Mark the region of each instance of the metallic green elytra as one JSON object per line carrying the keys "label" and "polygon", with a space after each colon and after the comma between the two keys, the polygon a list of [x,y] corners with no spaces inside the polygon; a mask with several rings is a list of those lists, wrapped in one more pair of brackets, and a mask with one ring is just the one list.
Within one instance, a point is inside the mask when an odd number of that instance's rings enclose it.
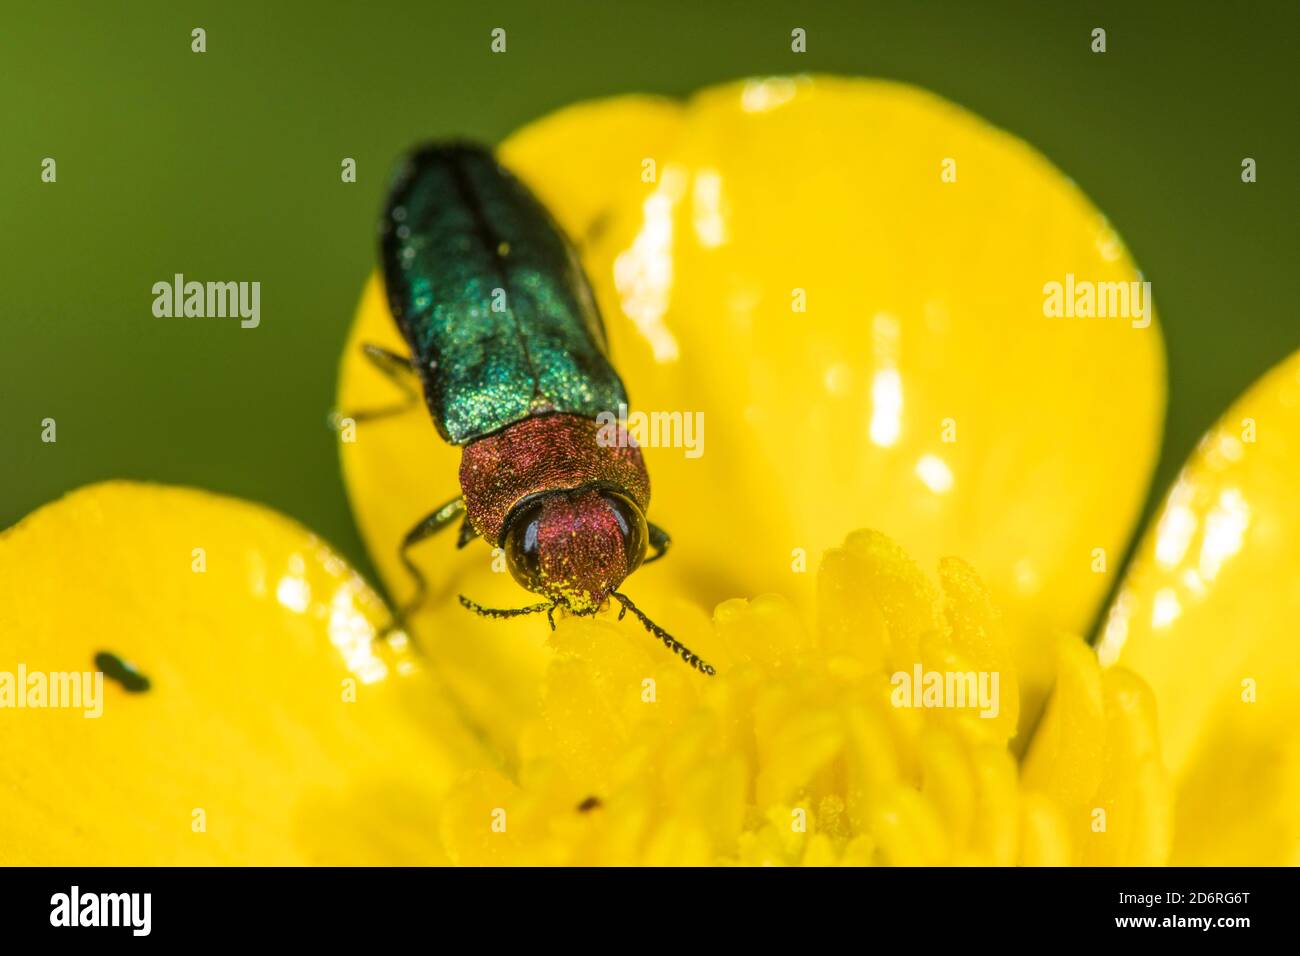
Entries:
{"label": "metallic green elytra", "polygon": [[381,258],[391,311],[410,349],[435,426],[446,441],[460,446],[533,415],[557,412],[592,418],[628,402],[623,385],[607,358],[605,333],[589,286],[570,244],[550,214],[517,178],[500,166],[490,151],[478,145],[457,143],[426,146],[408,155],[394,178],[381,224]]}

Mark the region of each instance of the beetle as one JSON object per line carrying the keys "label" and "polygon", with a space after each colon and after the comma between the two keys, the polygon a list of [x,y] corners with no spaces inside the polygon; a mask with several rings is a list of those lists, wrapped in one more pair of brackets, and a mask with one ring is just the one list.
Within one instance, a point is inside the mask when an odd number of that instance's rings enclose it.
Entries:
{"label": "beetle", "polygon": [[393,407],[350,415],[357,422],[407,410],[422,398],[442,439],[461,448],[460,495],[434,510],[404,536],[398,555],[416,583],[416,594],[400,613],[404,619],[424,602],[427,583],[408,553],[413,546],[460,520],[458,548],[479,537],[501,548],[514,581],[545,600],[521,608],[491,609],[460,595],[461,605],[482,616],[502,618],[545,612],[553,630],[557,608],[579,616],[595,615],[613,599],[620,604],[619,620],[630,611],[655,636],[701,674],[714,675],[715,669],[657,625],[618,589],[630,573],[667,553],[671,536],[645,518],[651,489],[641,451],[624,431],[611,442],[596,416],[628,404],[625,386],[609,360],[604,324],[574,248],[542,203],[483,146],[463,141],[420,146],[405,157],[394,175],[380,222],[379,251],[389,309],[411,353],[408,357],[372,344],[362,345],[365,356],[405,392],[406,401]]}

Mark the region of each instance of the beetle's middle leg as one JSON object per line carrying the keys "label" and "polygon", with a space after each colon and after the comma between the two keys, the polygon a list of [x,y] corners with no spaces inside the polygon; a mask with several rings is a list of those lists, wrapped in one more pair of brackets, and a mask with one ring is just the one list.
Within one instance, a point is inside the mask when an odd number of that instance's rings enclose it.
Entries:
{"label": "beetle's middle leg", "polygon": [[427,583],[425,577],[411,559],[408,552],[411,547],[437,533],[465,514],[466,507],[462,498],[458,496],[429,514],[406,534],[399,549],[399,558],[416,584],[415,594],[400,609],[399,616],[404,622],[424,603],[427,590]]}
{"label": "beetle's middle leg", "polygon": [[402,399],[390,405],[345,413],[335,413],[330,417],[335,426],[344,419],[350,419],[354,422],[372,421],[403,413],[414,407],[421,398],[417,383],[412,380],[416,370],[414,360],[374,344],[366,343],[362,345],[363,355],[381,372],[403,392]]}

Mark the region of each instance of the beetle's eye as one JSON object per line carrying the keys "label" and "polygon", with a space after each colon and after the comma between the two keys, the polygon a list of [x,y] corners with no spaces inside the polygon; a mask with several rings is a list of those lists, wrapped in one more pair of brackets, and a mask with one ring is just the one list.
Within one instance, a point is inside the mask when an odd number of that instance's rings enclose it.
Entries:
{"label": "beetle's eye", "polygon": [[542,508],[542,502],[538,500],[527,506],[511,517],[505,540],[505,554],[508,569],[515,581],[527,590],[538,592],[542,590],[539,538],[539,531]]}
{"label": "beetle's eye", "polygon": [[626,573],[630,574],[638,568],[645,558],[647,548],[648,536],[646,520],[641,510],[633,501],[618,493],[610,491],[602,491],[602,496],[609,505],[619,525],[625,547]]}

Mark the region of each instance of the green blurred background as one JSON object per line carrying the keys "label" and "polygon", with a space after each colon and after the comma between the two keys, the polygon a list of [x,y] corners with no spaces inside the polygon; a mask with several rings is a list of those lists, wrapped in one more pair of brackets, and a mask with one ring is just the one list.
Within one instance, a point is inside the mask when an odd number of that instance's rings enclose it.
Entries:
{"label": "green blurred background", "polygon": [[[631,91],[684,95],[702,85],[743,75],[818,71],[896,78],[934,90],[1028,140],[1077,181],[1119,229],[1153,286],[1167,341],[1170,376],[1169,427],[1152,500],[1165,488],[1205,427],[1254,379],[1300,344],[1295,294],[1297,251],[1296,4],[963,2],[745,3],[397,3],[245,2],[23,3],[7,0],[0,36],[0,357],[0,527],[83,483],[123,476],[199,486],[264,502],[317,529],[368,572],[370,566],[350,518],[327,419],[344,335],[375,253],[375,223],[389,166],[401,150],[423,138],[459,134],[495,143],[526,121],[573,101]],[[153,319],[151,285],[180,271],[197,280],[257,280],[262,283],[261,328],[242,331],[235,320]],[[489,53],[489,32],[498,25],[508,30],[508,54]],[[357,159],[359,182],[340,183],[341,158]],[[40,183],[41,159],[57,159],[58,184]],[[1108,53],[1090,53],[1090,30],[1107,29]],[[1260,181],[1244,186],[1239,163],[1255,157]],[[790,29],[807,30],[808,53],[790,52]],[[40,422],[57,419],[58,444],[40,442]],[[206,28],[208,52],[192,54],[190,30]]]}

